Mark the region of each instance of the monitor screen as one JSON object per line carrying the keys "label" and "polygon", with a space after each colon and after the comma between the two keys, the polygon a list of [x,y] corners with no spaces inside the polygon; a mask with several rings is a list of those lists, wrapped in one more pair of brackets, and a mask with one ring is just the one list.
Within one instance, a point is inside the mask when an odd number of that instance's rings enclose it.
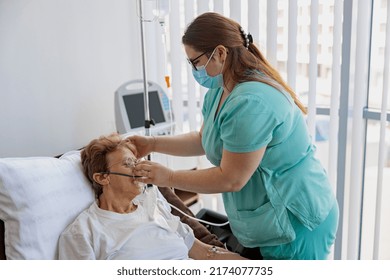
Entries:
{"label": "monitor screen", "polygon": [[[122,96],[129,121],[131,129],[137,128],[145,126],[145,120],[144,99],[143,92],[132,94]],[[157,91],[149,91],[149,106],[150,118],[154,120],[155,124],[165,122],[165,118],[162,105]]]}

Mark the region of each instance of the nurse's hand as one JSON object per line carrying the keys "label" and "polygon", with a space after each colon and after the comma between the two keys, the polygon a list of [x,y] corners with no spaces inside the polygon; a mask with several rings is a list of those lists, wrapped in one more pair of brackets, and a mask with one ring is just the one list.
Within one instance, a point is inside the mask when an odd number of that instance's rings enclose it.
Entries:
{"label": "nurse's hand", "polygon": [[158,163],[149,161],[142,161],[138,163],[133,169],[133,174],[137,176],[143,176],[135,180],[141,182],[148,184],[152,184],[156,185],[160,187],[172,187],[172,178],[174,171]]}
{"label": "nurse's hand", "polygon": [[137,151],[137,158],[141,158],[146,156],[150,154],[150,153],[154,151],[155,142],[155,138],[152,136],[144,136],[134,135],[127,138],[126,139],[126,140],[130,140],[136,147]]}

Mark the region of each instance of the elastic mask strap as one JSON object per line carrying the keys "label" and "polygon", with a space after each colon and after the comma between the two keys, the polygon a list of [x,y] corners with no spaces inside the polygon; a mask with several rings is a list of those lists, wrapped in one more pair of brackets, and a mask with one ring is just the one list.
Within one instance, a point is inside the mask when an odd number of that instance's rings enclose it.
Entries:
{"label": "elastic mask strap", "polygon": [[110,172],[111,171],[107,172],[98,172],[101,174],[111,174],[116,175],[129,177],[134,179],[135,178],[142,178],[143,176],[132,175],[128,174],[115,172]]}

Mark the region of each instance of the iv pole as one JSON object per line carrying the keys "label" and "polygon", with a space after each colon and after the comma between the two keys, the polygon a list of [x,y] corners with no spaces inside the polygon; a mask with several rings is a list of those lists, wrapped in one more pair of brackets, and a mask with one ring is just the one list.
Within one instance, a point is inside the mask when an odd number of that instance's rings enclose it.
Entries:
{"label": "iv pole", "polygon": [[[144,26],[143,11],[143,7],[142,0],[138,0],[139,6],[140,27],[141,35],[141,43],[142,57],[143,73],[144,95],[144,101],[145,123],[145,133],[146,137],[151,135],[150,128],[151,125],[154,125],[154,121],[150,119],[149,102],[148,82],[147,75],[146,51],[146,50],[144,34]],[[150,160],[150,155],[148,155],[148,160]]]}
{"label": "iv pole", "polygon": [[[150,118],[149,101],[148,81],[147,76],[146,52],[145,40],[144,35],[144,26],[143,11],[143,7],[142,0],[138,0],[139,6],[140,27],[141,35],[141,43],[142,57],[143,73],[144,95],[144,101],[145,123],[145,136],[151,136],[150,127],[150,126],[156,124],[153,122],[155,121]],[[147,157],[148,160],[151,160],[151,156],[150,153]],[[147,187],[152,187],[152,184],[147,184]]]}

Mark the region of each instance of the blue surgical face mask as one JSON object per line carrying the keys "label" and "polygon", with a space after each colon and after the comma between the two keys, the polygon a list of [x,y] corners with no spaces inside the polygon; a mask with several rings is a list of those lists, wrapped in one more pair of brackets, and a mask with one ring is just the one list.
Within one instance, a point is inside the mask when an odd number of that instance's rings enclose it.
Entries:
{"label": "blue surgical face mask", "polygon": [[195,80],[201,85],[205,87],[210,89],[222,87],[223,85],[223,78],[222,71],[223,67],[222,65],[221,73],[215,76],[209,76],[206,70],[206,68],[208,64],[213,56],[216,50],[215,48],[205,65],[199,66],[197,66],[197,70],[193,69],[192,68],[192,73],[194,77]]}

